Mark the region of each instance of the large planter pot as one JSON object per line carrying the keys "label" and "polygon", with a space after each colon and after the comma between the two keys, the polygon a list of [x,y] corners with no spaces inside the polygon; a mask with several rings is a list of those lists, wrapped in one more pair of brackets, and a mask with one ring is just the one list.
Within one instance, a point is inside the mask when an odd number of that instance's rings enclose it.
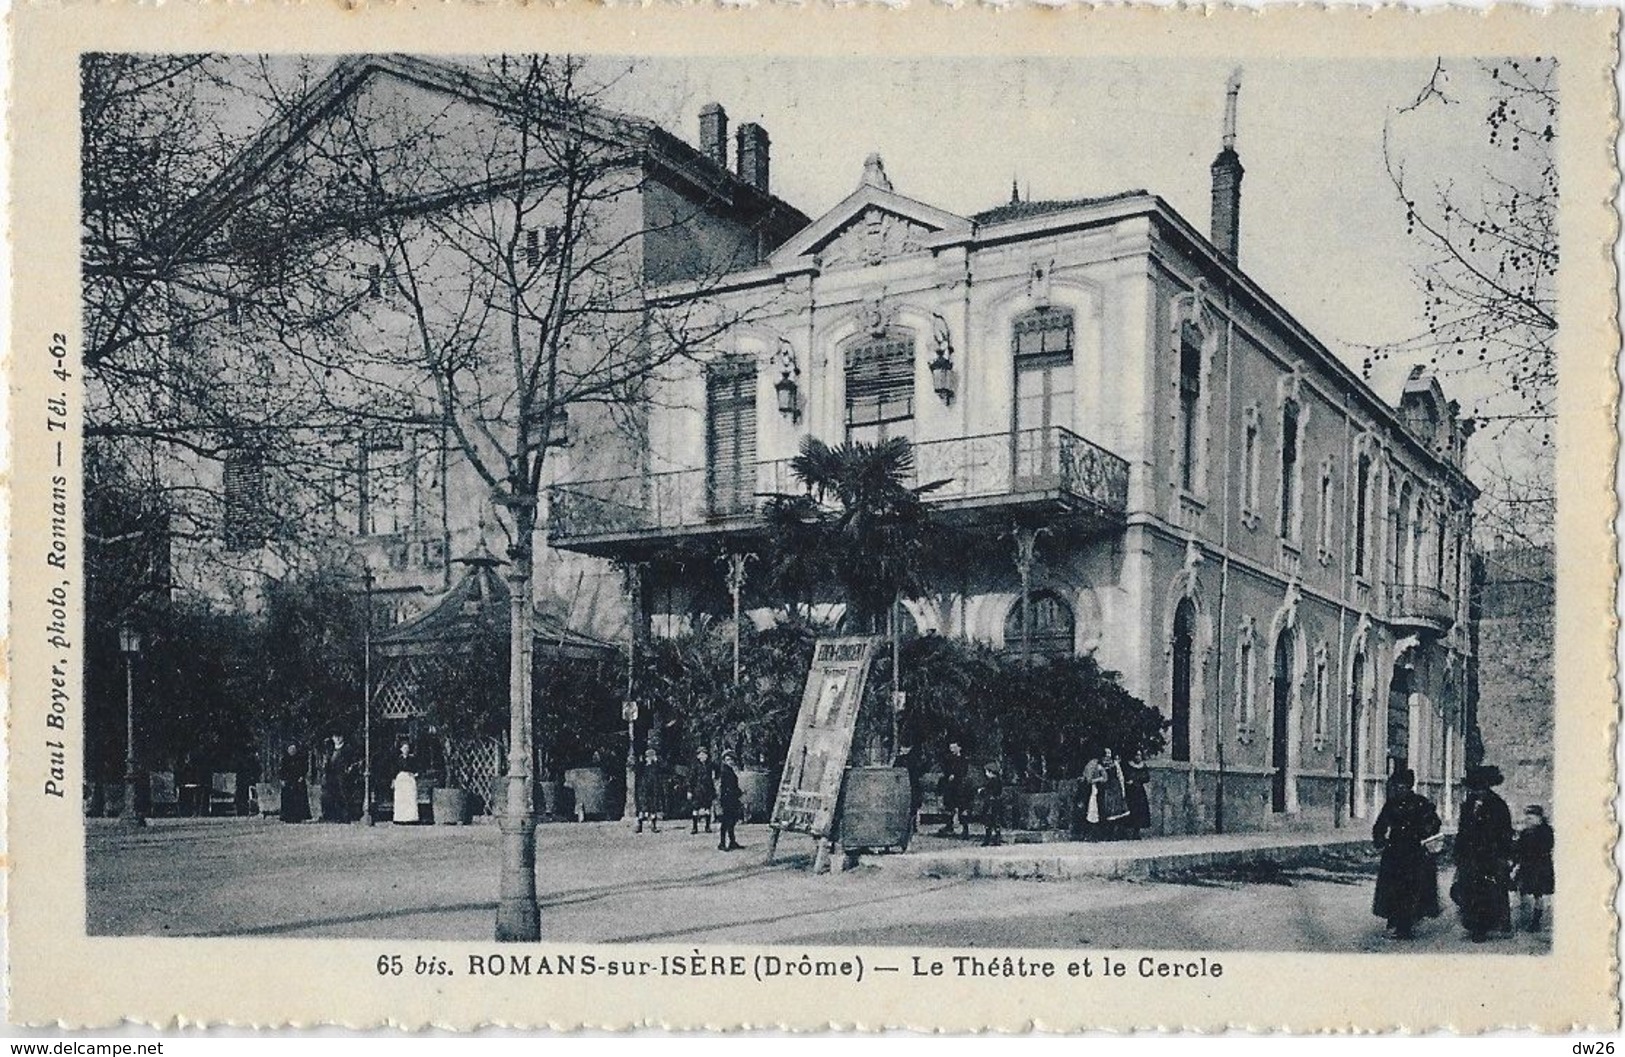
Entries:
{"label": "large planter pot", "polygon": [[570,769],[566,771],[564,784],[573,796],[574,814],[578,821],[613,818],[619,814],[618,805],[612,805],[610,777],[604,769],[596,767]]}
{"label": "large planter pot", "polygon": [[263,816],[278,815],[281,810],[282,786],[280,782],[262,782],[253,784],[254,802],[259,814]]}
{"label": "large planter pot", "polygon": [[861,767],[847,769],[842,795],[838,841],[846,850],[898,848],[906,850],[913,832],[909,774],[905,768],[879,767]]}
{"label": "large planter pot", "polygon": [[443,787],[434,789],[432,796],[434,823],[438,825],[466,825],[470,818],[469,796],[466,790],[453,787]]}
{"label": "large planter pot", "polygon": [[538,797],[541,815],[551,818],[566,818],[572,814],[574,806],[574,797],[571,789],[563,781],[546,781],[538,784]]}
{"label": "large planter pot", "polygon": [[776,777],[772,772],[758,769],[742,769],[737,772],[740,784],[742,817],[743,821],[753,823],[766,822],[770,819],[777,783]]}

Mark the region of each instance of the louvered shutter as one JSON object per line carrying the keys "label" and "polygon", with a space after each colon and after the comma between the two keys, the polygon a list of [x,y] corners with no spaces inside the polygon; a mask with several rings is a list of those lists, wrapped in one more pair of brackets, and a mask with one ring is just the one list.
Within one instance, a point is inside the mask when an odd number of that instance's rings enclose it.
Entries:
{"label": "louvered shutter", "polygon": [[889,332],[884,336],[847,349],[845,365],[847,432],[849,440],[877,441],[897,436],[908,436],[914,408],[914,340],[907,332]]}
{"label": "louvered shutter", "polygon": [[727,517],[750,513],[754,507],[756,450],[756,374],[754,362],[746,360],[729,360],[713,366],[707,380],[707,498],[710,517]]}

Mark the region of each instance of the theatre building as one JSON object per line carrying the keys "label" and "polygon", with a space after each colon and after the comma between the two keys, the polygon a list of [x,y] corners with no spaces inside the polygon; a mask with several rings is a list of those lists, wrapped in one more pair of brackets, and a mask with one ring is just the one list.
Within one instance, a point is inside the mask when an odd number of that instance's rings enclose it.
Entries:
{"label": "theatre building", "polygon": [[1414,370],[1396,404],[1384,401],[1239,266],[1242,165],[1230,134],[1212,166],[1212,226],[1206,235],[1150,191],[1061,201],[1012,201],[965,217],[902,194],[871,155],[853,192],[754,267],[729,276],[717,300],[744,319],[703,363],[663,382],[650,401],[649,445],[637,474],[561,484],[552,494],[551,544],[643,567],[642,603],[653,628],[677,628],[728,603],[724,556],[761,547],[761,495],[795,490],[787,466],[806,434],[830,443],[904,436],[914,442],[918,480],[947,482],[928,496],[937,515],[981,540],[907,608],[915,633],[965,637],[1001,648],[1092,655],[1171,721],[1166,751],[1153,761],[1152,830],[1161,834],[1319,825],[1375,815],[1386,774],[1403,763],[1446,812],[1463,765],[1470,647],[1466,593],[1475,488],[1462,469],[1472,427],[1431,377]]}

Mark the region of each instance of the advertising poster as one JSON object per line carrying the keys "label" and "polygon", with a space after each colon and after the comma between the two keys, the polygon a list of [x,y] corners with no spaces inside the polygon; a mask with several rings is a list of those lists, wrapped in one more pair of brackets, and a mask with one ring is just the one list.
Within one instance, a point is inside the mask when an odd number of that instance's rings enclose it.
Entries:
{"label": "advertising poster", "polygon": [[817,642],[772,818],[772,825],[779,830],[827,837],[831,831],[867,675],[876,640],[870,637],[819,639]]}

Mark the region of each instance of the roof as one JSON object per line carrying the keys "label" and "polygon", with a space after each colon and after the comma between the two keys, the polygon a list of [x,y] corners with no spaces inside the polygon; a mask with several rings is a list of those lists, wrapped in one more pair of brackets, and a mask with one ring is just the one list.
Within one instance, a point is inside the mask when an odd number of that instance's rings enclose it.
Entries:
{"label": "roof", "polygon": [[[493,78],[477,70],[442,60],[406,55],[344,55],[307,94],[267,123],[238,155],[192,201],[182,208],[169,227],[172,239],[183,242],[206,237],[237,209],[243,188],[251,184],[377,76],[389,76],[418,87],[499,109],[505,108],[500,87]],[[587,133],[606,142],[619,142],[639,153],[645,164],[701,193],[714,196],[726,206],[762,215],[764,224],[785,237],[805,226],[810,218],[782,200],[757,188],[705,154],[648,120],[582,104],[582,124]]]}
{"label": "roof", "polygon": [[[472,560],[464,577],[425,611],[376,637],[372,645],[384,657],[402,657],[457,653],[479,636],[507,636],[510,627],[511,593],[493,561]],[[615,653],[616,646],[567,627],[563,622],[533,609],[531,613],[534,647],[539,655],[549,658],[589,660],[603,658]]]}
{"label": "roof", "polygon": [[1021,201],[1016,200],[973,214],[970,219],[980,225],[989,225],[1035,217],[1082,207],[1087,207],[1138,196],[1144,196],[1147,192],[1137,189],[1107,195],[1055,200]]}

